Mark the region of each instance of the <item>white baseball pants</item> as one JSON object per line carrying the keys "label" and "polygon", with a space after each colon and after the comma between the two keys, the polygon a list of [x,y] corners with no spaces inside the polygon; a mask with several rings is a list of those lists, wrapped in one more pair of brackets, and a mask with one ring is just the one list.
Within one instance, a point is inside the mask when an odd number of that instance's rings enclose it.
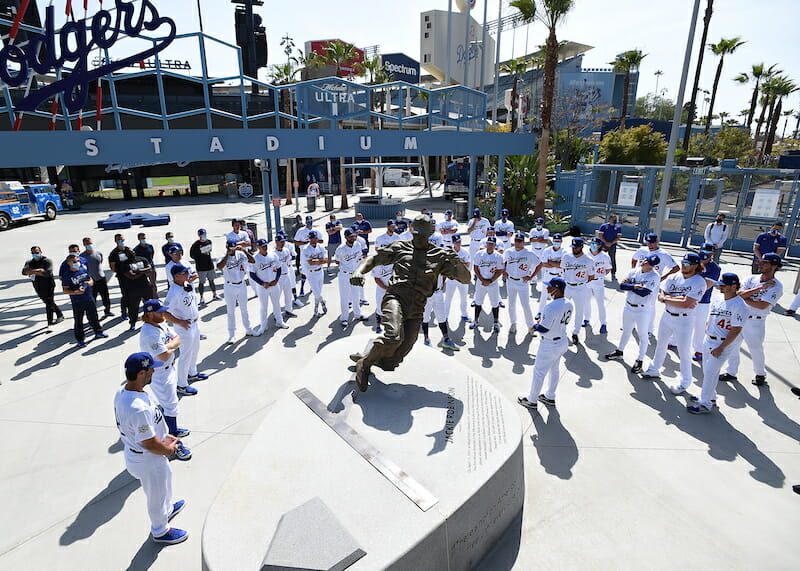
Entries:
{"label": "white baseball pants", "polygon": [[480,245],[481,239],[472,239],[471,237],[469,248],[470,259],[474,260],[475,256],[480,249]]}
{"label": "white baseball pants", "polygon": [[623,311],[622,322],[622,334],[617,349],[623,351],[631,338],[634,327],[638,334],[639,339],[637,361],[644,361],[649,344],[648,328],[649,324],[649,313],[646,306],[637,307],[633,307],[626,301],[625,307]]}
{"label": "white baseball pants", "polygon": [[247,288],[245,284],[233,284],[226,282],[224,288],[224,294],[227,311],[227,325],[229,335],[234,336],[236,329],[236,323],[235,312],[236,306],[238,303],[242,323],[246,332],[251,330],[247,305],[248,298],[247,293]]}
{"label": "white baseball pants", "polygon": [[386,291],[385,289],[381,287],[376,284],[375,295],[375,300],[376,306],[375,311],[376,315],[381,315],[381,309],[382,301],[385,295]]}
{"label": "white baseball pants", "polygon": [[592,299],[596,303],[598,311],[599,320],[601,325],[607,325],[607,315],[605,303],[605,292],[604,281],[597,279],[588,283],[587,286],[589,289],[589,297],[586,308],[584,319],[591,321],[592,317]]}
{"label": "white baseball pants", "polygon": [[705,344],[706,330],[707,321],[710,310],[710,303],[708,304],[698,304],[694,309],[693,317],[694,325],[692,336],[693,336],[693,341],[692,348],[694,353],[703,353]]}
{"label": "white baseball pants", "polygon": [[[555,395],[559,380],[561,359],[568,347],[568,342],[566,338],[562,338],[556,341],[543,338],[540,344],[537,353],[533,370],[533,377],[530,391],[528,397],[529,401],[535,403],[540,394],[544,394],[546,398],[555,400]],[[547,389],[542,392],[546,377],[548,381]]]}
{"label": "white baseball pants", "polygon": [[[178,417],[178,405],[179,401],[176,390],[178,375],[177,364],[180,359],[174,361],[169,367],[164,367],[156,368],[151,381],[150,387],[159,404],[162,406],[165,416]],[[185,342],[181,334],[182,343]],[[183,356],[182,350],[180,357]]]}
{"label": "white baseball pants", "polygon": [[522,307],[526,324],[529,330],[534,324],[530,301],[530,288],[529,283],[521,279],[509,278],[506,285],[508,297],[508,310],[511,324],[515,325],[517,321],[517,301]]}
{"label": "white baseball pants", "polygon": [[[659,323],[657,335],[657,345],[653,359],[645,373],[649,375],[659,375],[665,359],[670,339],[677,346],[680,368],[680,377],[679,386],[685,390],[692,384],[692,355],[691,351],[693,324],[692,316],[674,316],[665,311]],[[679,309],[680,313],[684,313],[685,309]],[[678,313],[670,309],[674,313]]]}
{"label": "white baseball pants", "polygon": [[272,304],[272,312],[277,326],[282,326],[284,323],[280,302],[281,292],[280,285],[276,285],[265,289],[262,285],[257,284],[258,286],[257,292],[260,309],[260,331],[262,332],[266,330],[268,326],[269,305]]}
{"label": "white baseball pants", "polygon": [[[177,386],[184,387],[188,385],[188,377],[193,376],[197,374],[197,362],[199,353],[200,337],[197,321],[193,321],[187,329],[179,325],[175,325],[175,330],[181,338],[180,352],[177,362]],[[227,290],[225,298],[227,299]]]}
{"label": "white baseball pants", "polygon": [[172,502],[172,474],[167,457],[163,456],[158,456],[145,452],[140,459],[134,460],[126,458],[126,468],[131,475],[140,481],[143,490],[146,498],[147,509],[151,525],[151,532],[154,538],[160,536],[169,530],[168,519],[173,507]]}
{"label": "white baseball pants", "polygon": [[473,302],[474,306],[481,306],[486,296],[488,295],[492,308],[496,308],[499,307],[500,299],[500,285],[497,279],[488,286],[484,286],[480,280],[476,280]]}
{"label": "white baseball pants", "polygon": [[587,310],[590,300],[590,293],[587,283],[582,285],[574,286],[567,285],[565,292],[565,297],[573,302],[574,309],[572,334],[577,336],[582,326],[583,322],[586,318]]}
{"label": "white baseball pants", "polygon": [[350,282],[351,273],[340,270],[337,277],[340,301],[340,321],[349,321],[350,310],[352,309],[354,319],[361,318],[360,301],[362,288],[352,285]]}
{"label": "white baseball pants", "polygon": [[321,303],[324,303],[325,301],[322,295],[322,292],[324,280],[322,269],[310,270],[305,274],[314,298],[315,308]]}
{"label": "white baseball pants", "polygon": [[467,309],[469,293],[469,284],[463,284],[457,281],[448,279],[446,280],[445,295],[445,306],[446,314],[449,316],[453,299],[456,293],[458,293],[460,301],[460,312],[462,317],[469,317],[468,314]]}
{"label": "white baseball pants", "polygon": [[739,352],[743,341],[746,343],[750,353],[755,375],[766,376],[766,372],[764,348],[766,318],[762,316],[762,318],[751,317],[747,319],[743,328],[732,349],[728,362],[726,372],[729,374],[736,376],[738,371],[741,356]]}
{"label": "white baseball pants", "polygon": [[437,323],[446,323],[448,314],[446,310],[445,296],[443,291],[435,291],[427,300],[423,312],[423,323],[430,323],[432,314],[435,315]]}
{"label": "white baseball pants", "polygon": [[739,344],[735,342],[724,350],[720,357],[715,357],[710,353],[723,342],[721,339],[713,340],[707,337],[704,342],[702,367],[703,371],[703,378],[699,404],[712,409],[712,401],[716,400],[717,396],[716,390],[718,383],[718,378],[721,370],[724,364],[731,356],[734,352],[738,354]]}
{"label": "white baseball pants", "polygon": [[800,306],[800,293],[796,294],[791,303],[789,309],[793,311],[797,311]]}
{"label": "white baseball pants", "polygon": [[292,267],[289,271],[289,275],[281,275],[278,282],[279,292],[279,297],[283,296],[283,310],[292,312],[294,297],[291,289],[295,287],[294,270]]}

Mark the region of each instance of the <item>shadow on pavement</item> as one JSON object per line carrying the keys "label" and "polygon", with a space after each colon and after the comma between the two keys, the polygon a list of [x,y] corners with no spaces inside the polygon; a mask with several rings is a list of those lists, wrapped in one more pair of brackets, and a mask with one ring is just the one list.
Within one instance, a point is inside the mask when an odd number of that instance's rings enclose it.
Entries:
{"label": "shadow on pavement", "polygon": [[473,335],[473,347],[468,350],[473,355],[480,357],[482,368],[491,368],[493,364],[492,361],[499,358],[501,354],[497,346],[498,335],[494,332],[490,333],[488,337],[484,338],[479,325],[479,327],[472,331]]}
{"label": "shadow on pavement", "polygon": [[594,359],[590,357],[583,343],[571,346],[575,348],[575,353],[568,350],[565,354],[565,365],[568,370],[575,374],[578,378],[576,385],[583,388],[591,388],[593,379],[595,381],[603,379],[603,372],[601,368]]}
{"label": "shadow on pavement", "polygon": [[161,544],[154,543],[148,536],[138,550],[132,559],[126,571],[139,571],[149,569],[156,562],[161,551],[166,546]]}
{"label": "shadow on pavement", "polygon": [[561,479],[572,479],[572,469],[575,465],[579,457],[579,452],[575,441],[571,434],[562,424],[558,410],[554,407],[547,407],[540,403],[538,407],[545,407],[547,411],[547,417],[545,421],[540,411],[529,411],[534,425],[536,429],[536,433],[530,436],[539,458],[540,463],[547,473],[554,475]]}
{"label": "shadow on pavement", "polygon": [[58,541],[60,545],[65,546],[90,537],[101,527],[108,522],[121,511],[127,499],[140,485],[139,481],[132,477],[127,470],[123,470],[108,483],[106,488],[102,490],[84,506],[65,530]]}
{"label": "shadow on pavement", "polygon": [[528,333],[524,335],[521,342],[517,343],[516,335],[509,333],[505,347],[498,348],[501,356],[513,363],[512,370],[513,374],[523,374],[526,365],[531,366],[534,364],[534,358],[530,354],[530,345],[534,337]]}

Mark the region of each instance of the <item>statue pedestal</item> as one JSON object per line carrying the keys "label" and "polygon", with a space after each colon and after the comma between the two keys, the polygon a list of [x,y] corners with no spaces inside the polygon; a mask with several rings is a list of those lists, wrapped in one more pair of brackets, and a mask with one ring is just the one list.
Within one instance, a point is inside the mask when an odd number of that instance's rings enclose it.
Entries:
{"label": "statue pedestal", "polygon": [[[449,356],[418,343],[394,373],[374,369],[368,392],[358,393],[349,370],[348,354],[362,350],[372,336],[360,335],[336,341],[311,357],[295,388],[276,402],[238,461],[207,515],[202,538],[203,566],[210,571],[272,569],[469,569],[481,560],[521,510],[525,493],[519,412],[488,383]],[[266,369],[265,378],[253,382],[270,382]]]}

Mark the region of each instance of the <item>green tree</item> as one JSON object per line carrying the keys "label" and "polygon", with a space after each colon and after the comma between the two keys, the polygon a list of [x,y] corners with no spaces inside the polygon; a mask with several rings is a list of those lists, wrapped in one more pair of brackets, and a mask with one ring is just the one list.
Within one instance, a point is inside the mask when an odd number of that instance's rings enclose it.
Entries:
{"label": "green tree", "polygon": [[[697,111],[697,106],[696,101],[699,89],[699,83],[702,70],[704,55],[704,50],[700,49],[698,54],[693,85],[687,109],[688,112],[682,147],[684,156],[688,155],[689,143],[692,132],[692,126],[695,120]],[[703,20],[703,27],[700,45],[705,47],[707,40],[710,23],[713,13],[713,4],[714,0],[707,0],[706,8]]]}
{"label": "green tree", "polygon": [[541,107],[541,135],[539,141],[539,162],[537,178],[537,188],[535,204],[535,212],[537,216],[543,216],[545,207],[547,183],[546,178],[549,153],[549,141],[555,89],[556,71],[558,60],[559,45],[556,33],[557,29],[574,5],[574,0],[540,0],[541,4],[535,12],[535,17],[543,23],[548,31],[546,43],[542,102]]}
{"label": "green tree", "polygon": [[572,133],[567,129],[563,129],[556,132],[553,137],[553,148],[556,160],[561,163],[563,170],[574,170],[581,158],[585,158],[593,149],[594,144]]}
{"label": "green tree", "polygon": [[781,114],[782,114],[782,106],[784,98],[798,90],[798,86],[791,80],[785,77],[781,77],[776,83],[774,91],[774,104],[770,111],[770,117],[767,122],[766,141],[762,154],[771,154],[774,143]]}
{"label": "green tree", "polygon": [[626,131],[615,130],[606,134],[600,144],[600,154],[601,162],[609,164],[632,165],[654,165],[663,164],[666,158],[667,142],[662,134],[654,131],[648,124],[625,130]]}
{"label": "green tree", "polygon": [[748,162],[752,155],[752,149],[753,143],[749,130],[741,127],[725,127],[718,132],[714,138],[713,143],[713,153],[715,157],[720,159],[735,158],[742,162]]}
{"label": "green tree", "polygon": [[719,59],[711,95],[705,128],[705,134],[709,132],[711,126],[714,106],[724,63],[725,56],[734,53],[739,47],[745,43],[739,36],[731,38],[722,38],[718,43],[709,45],[709,49],[720,58]]}
{"label": "green tree", "polygon": [[738,83],[746,84],[754,80],[755,84],[752,93],[750,106],[746,116],[745,123],[749,129],[751,127],[757,105],[761,81],[777,72],[775,64],[765,69],[765,65],[763,62],[758,64],[752,64],[750,73],[742,72],[733,79]]}
{"label": "green tree", "polygon": [[625,122],[628,110],[631,74],[638,71],[642,61],[647,56],[637,49],[635,50],[628,50],[618,55],[611,64],[615,73],[624,74],[624,81],[622,107],[620,117],[620,130],[625,131]]}

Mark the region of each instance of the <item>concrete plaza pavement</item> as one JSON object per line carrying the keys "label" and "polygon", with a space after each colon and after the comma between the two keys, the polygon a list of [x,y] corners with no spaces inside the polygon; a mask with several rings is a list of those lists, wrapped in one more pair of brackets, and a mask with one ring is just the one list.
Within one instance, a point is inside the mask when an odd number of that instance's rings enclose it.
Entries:
{"label": "concrete plaza pavement", "polygon": [[[596,315],[586,341],[568,351],[559,386],[558,407],[531,414],[519,407],[524,429],[526,500],[523,516],[483,564],[484,569],[668,569],[672,568],[795,569],[799,557],[800,497],[792,493],[791,484],[800,483],[800,401],[790,393],[800,370],[800,322],[777,309],[768,319],[766,348],[769,387],[753,387],[751,361],[744,356],[737,384],[719,384],[719,412],[699,418],[686,413],[684,397],[673,397],[663,382],[641,381],[621,364],[600,359],[618,339],[624,298],[608,284],[609,334],[601,337]],[[97,212],[74,212],[51,223],[33,223],[0,233],[0,429],[4,437],[0,442],[0,569],[200,569],[200,534],[206,512],[234,462],[274,402],[298,380],[298,373],[320,348],[354,331],[366,333],[373,324],[339,328],[337,286],[326,277],[329,314],[313,319],[310,306],[302,307],[288,329],[226,345],[225,302],[215,302],[202,311],[201,369],[211,377],[197,384],[199,395],[181,400],[180,423],[193,431],[185,441],[195,454],[191,462],[173,462],[175,498],[185,498],[188,506],[173,523],[192,534],[185,544],[161,549],[148,540],[148,525],[142,490],[125,469],[111,403],[126,355],[138,349],[138,339],[117,316],[103,322],[110,337],[76,351],[66,296],[58,296],[67,319],[47,333],[43,306],[20,271],[33,243],[60,264],[68,244],[88,234],[105,254],[113,248],[113,233],[96,229]],[[454,306],[449,320],[463,349],[452,357],[486,378],[510,400],[528,391],[538,341],[520,333],[509,337],[507,310],[501,310],[502,332],[492,335],[487,316],[477,332],[466,330]],[[173,214],[169,228],[187,249],[200,226],[208,229],[218,255],[232,216],[263,223],[263,207],[258,201],[202,203],[187,199],[170,206],[148,200],[142,211]],[[393,194],[405,196],[410,213],[424,206],[441,213],[447,203],[393,188]],[[747,259],[726,254],[723,269],[749,273]],[[779,274],[785,284],[784,307],[790,302],[794,271]],[[158,250],[167,227],[144,229]],[[617,253],[621,268],[628,264],[632,245]],[[368,315],[374,310],[374,284],[367,285]],[[676,377],[677,362],[670,352],[666,376]],[[630,365],[635,349],[631,343],[624,357]],[[257,301],[250,300],[251,319],[256,317]],[[352,210],[336,213],[343,219],[352,218]],[[328,215],[318,210],[314,216],[323,223]],[[128,242],[135,241],[134,229],[125,232]],[[440,339],[438,329],[431,329],[434,344]],[[383,221],[373,221],[378,235]]]}

